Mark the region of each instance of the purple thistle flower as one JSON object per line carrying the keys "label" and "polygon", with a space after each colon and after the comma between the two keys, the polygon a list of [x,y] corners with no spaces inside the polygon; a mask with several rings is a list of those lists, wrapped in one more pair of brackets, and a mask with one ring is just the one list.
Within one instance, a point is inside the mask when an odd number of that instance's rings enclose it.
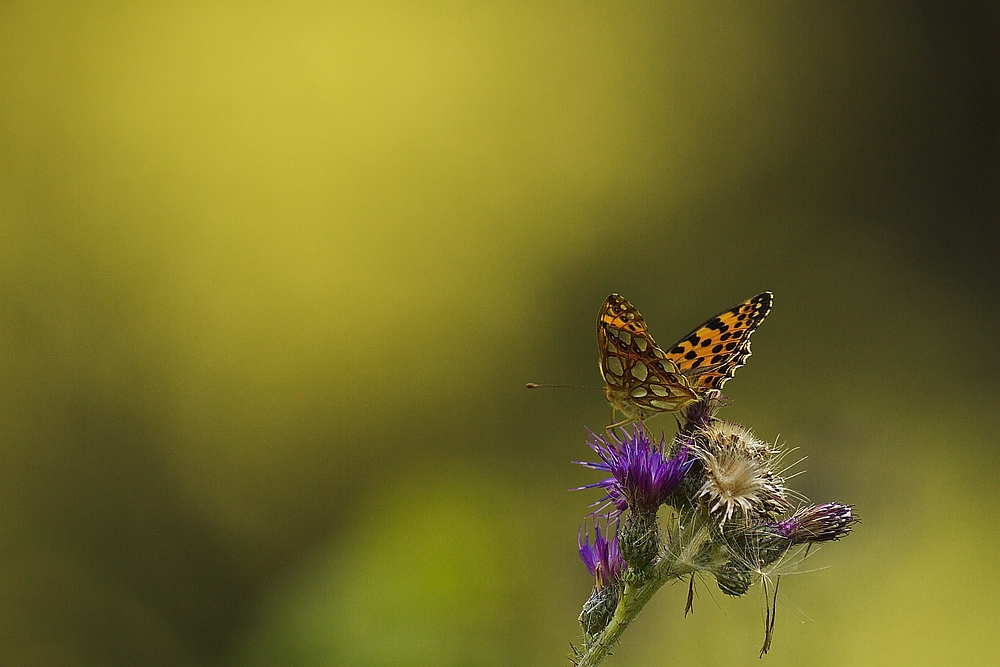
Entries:
{"label": "purple thistle flower", "polygon": [[716,389],[708,391],[701,399],[686,406],[681,412],[681,414],[688,427],[702,427],[706,426],[714,420],[715,412],[720,408],[728,405],[728,401],[721,396],[721,392]]}
{"label": "purple thistle flower", "polygon": [[582,530],[578,540],[580,557],[590,574],[595,577],[596,586],[598,590],[619,581],[627,565],[620,555],[617,532],[608,540],[602,535],[600,526],[594,523],[595,537],[594,543],[590,545],[588,532]]}
{"label": "purple thistle flower", "polygon": [[840,539],[850,533],[852,525],[859,520],[853,515],[851,506],[838,503],[827,503],[820,505],[806,507],[797,511],[789,518],[773,525],[774,530],[792,544],[823,542]]}
{"label": "purple thistle flower", "polygon": [[665,457],[663,440],[659,445],[652,443],[643,428],[636,426],[631,436],[622,428],[620,437],[612,434],[611,441],[592,432],[588,444],[601,459],[601,463],[577,462],[587,467],[611,473],[612,477],[580,488],[602,488],[607,494],[601,502],[614,505],[614,510],[608,513],[609,517],[619,515],[627,509],[643,514],[654,513],[678,487],[695,459],[688,460],[688,447],[682,448],[679,454],[670,460]]}

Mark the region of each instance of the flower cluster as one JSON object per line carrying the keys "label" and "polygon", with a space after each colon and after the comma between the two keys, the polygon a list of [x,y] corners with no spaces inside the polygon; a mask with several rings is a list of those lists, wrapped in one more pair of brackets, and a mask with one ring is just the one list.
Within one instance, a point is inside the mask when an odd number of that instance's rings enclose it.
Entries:
{"label": "flower cluster", "polygon": [[[606,479],[580,488],[604,491],[589,519],[594,522],[595,541],[591,544],[589,532],[581,531],[580,556],[595,581],[594,592],[580,615],[588,647],[609,626],[629,587],[637,591],[675,579],[706,575],[713,576],[721,591],[730,596],[743,596],[754,582],[766,578],[795,546],[838,540],[848,534],[857,520],[850,506],[834,502],[796,508],[798,495],[786,487],[784,453],[778,445],[764,442],[743,426],[718,419],[715,414],[722,403],[714,392],[682,410],[680,428],[669,444],[664,436],[654,442],[643,423],[600,436],[592,432],[587,443],[600,460],[578,464],[610,474]],[[774,619],[769,604],[764,650],[769,646]],[[604,533],[597,522],[605,523]]]}

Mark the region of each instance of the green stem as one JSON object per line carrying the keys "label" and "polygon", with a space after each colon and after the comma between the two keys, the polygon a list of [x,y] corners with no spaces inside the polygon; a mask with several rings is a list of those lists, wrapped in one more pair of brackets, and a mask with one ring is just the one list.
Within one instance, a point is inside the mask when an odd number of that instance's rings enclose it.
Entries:
{"label": "green stem", "polygon": [[668,581],[681,578],[697,569],[691,564],[694,552],[701,540],[703,523],[697,520],[692,525],[675,533],[674,546],[683,546],[678,552],[668,551],[656,564],[649,580],[636,588],[630,584],[625,585],[614,615],[608,626],[592,639],[577,664],[578,667],[596,667],[608,656],[621,635],[655,593]]}
{"label": "green stem", "polygon": [[691,569],[677,570],[673,569],[674,562],[666,562],[664,558],[656,565],[652,578],[638,588],[626,584],[613,617],[606,628],[595,637],[578,663],[578,667],[596,667],[607,657],[620,636],[658,589],[669,580],[678,578],[689,572]]}

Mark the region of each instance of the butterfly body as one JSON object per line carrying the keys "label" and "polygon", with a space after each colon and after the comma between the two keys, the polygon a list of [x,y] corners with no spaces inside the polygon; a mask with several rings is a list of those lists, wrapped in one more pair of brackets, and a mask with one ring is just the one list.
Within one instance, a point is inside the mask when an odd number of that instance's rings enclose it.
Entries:
{"label": "butterfly body", "polygon": [[720,389],[750,355],[749,338],[769,312],[772,301],[771,292],[763,292],[713,317],[684,337],[666,352],[656,345],[637,309],[618,294],[609,295],[598,316],[597,329],[601,372],[605,382],[605,394],[612,406],[626,417],[625,422],[644,419],[661,412],[675,412],[700,399],[709,391]]}

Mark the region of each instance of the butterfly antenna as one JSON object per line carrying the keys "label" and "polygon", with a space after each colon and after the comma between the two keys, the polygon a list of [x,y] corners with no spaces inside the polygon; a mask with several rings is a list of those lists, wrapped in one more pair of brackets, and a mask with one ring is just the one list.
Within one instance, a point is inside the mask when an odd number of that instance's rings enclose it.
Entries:
{"label": "butterfly antenna", "polygon": [[525,386],[527,389],[544,388],[577,388],[596,389],[600,389],[600,387],[587,385],[556,384],[541,384],[528,382]]}

